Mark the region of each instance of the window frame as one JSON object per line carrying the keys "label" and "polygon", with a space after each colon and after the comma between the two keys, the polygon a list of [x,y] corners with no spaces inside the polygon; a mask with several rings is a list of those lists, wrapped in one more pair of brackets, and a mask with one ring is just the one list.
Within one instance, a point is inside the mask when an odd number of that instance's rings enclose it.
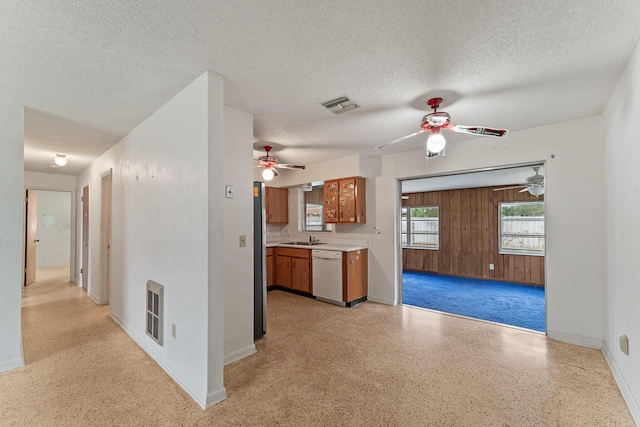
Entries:
{"label": "window frame", "polygon": [[531,201],[509,201],[499,202],[498,207],[498,253],[506,255],[517,255],[540,256],[546,256],[546,216],[543,209],[542,219],[537,219],[538,217],[521,217],[524,218],[536,218],[535,221],[542,221],[543,225],[543,233],[511,233],[510,236],[523,236],[543,239],[543,249],[539,250],[523,249],[524,250],[512,249],[503,249],[503,214],[502,216],[503,205],[527,205],[542,204],[544,209],[544,200]]}
{"label": "window frame", "polygon": [[[402,206],[400,213],[400,237],[401,247],[404,249],[413,249],[436,250],[440,250],[440,210],[439,205],[421,205],[419,206]],[[437,209],[438,216],[437,217],[437,232],[431,232],[411,233],[411,209],[433,209]],[[418,235],[437,235],[437,246],[421,246],[411,245],[413,234]],[[403,222],[407,222],[406,232],[402,231]],[[402,216],[405,209],[407,214],[406,219]],[[403,243],[403,236],[406,236],[405,243]],[[425,218],[423,217],[412,217],[415,218]]]}

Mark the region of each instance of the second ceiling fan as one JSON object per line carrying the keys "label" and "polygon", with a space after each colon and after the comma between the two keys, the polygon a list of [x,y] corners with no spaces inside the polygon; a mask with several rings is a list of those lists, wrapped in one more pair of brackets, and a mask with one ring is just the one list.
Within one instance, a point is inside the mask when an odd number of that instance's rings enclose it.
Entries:
{"label": "second ceiling fan", "polygon": [[441,131],[444,129],[454,132],[497,137],[503,137],[507,135],[508,130],[476,126],[470,126],[454,125],[450,123],[451,117],[447,112],[437,110],[442,102],[443,98],[430,98],[427,103],[433,112],[424,116],[422,120],[421,130],[411,134],[381,145],[375,148],[377,150],[400,142],[412,137],[426,132],[430,132],[426,145],[427,157],[434,157],[444,153],[446,144],[446,140]]}
{"label": "second ceiling fan", "polygon": [[492,191],[500,191],[512,189],[516,189],[521,188],[520,193],[527,192],[537,197],[544,194],[545,177],[539,173],[540,166],[532,167],[533,171],[534,169],[535,174],[525,179],[525,183],[512,186],[504,187],[500,188],[496,188]]}

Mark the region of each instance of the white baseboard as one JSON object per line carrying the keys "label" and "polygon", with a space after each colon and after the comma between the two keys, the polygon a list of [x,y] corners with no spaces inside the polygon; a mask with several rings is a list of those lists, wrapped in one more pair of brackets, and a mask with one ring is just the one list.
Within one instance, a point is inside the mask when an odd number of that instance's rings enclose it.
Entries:
{"label": "white baseboard", "polygon": [[547,334],[548,338],[557,341],[598,349],[601,349],[603,345],[603,340],[590,338],[569,334],[559,332],[550,330],[547,330]]}
{"label": "white baseboard", "polygon": [[376,297],[376,296],[370,294],[367,296],[367,300],[370,301],[383,304],[390,305],[395,305],[395,301],[392,299]]}
{"label": "white baseboard", "polygon": [[0,372],[2,372],[22,367],[25,365],[23,356],[9,360],[0,362]]}
{"label": "white baseboard", "polygon": [[613,356],[605,342],[603,345],[601,350],[607,362],[615,380],[637,426],[640,425],[640,407],[633,395],[625,380],[625,379],[617,365]]}
{"label": "white baseboard", "polygon": [[80,280],[76,279],[74,280],[75,284],[79,287],[83,287],[82,286],[79,281]]}
{"label": "white baseboard", "polygon": [[101,305],[101,304],[98,297],[94,294],[91,292],[87,292],[87,294],[96,304]]}
{"label": "white baseboard", "polygon": [[171,361],[164,357],[166,356],[153,347],[158,344],[151,343],[146,335],[141,335],[137,333],[120,317],[115,312],[110,312],[110,316],[155,362],[179,385],[200,405],[203,409],[214,404],[226,399],[226,391],[225,387],[209,394],[204,390],[180,372]]}
{"label": "white baseboard", "polygon": [[250,343],[252,344],[231,352],[227,354],[225,354],[224,359],[224,364],[225,366],[229,364],[237,361],[251,355],[256,353],[256,348],[254,343]]}
{"label": "white baseboard", "polygon": [[206,400],[206,407],[214,406],[216,404],[220,402],[221,402],[227,398],[226,390],[224,387],[216,391],[209,393]]}

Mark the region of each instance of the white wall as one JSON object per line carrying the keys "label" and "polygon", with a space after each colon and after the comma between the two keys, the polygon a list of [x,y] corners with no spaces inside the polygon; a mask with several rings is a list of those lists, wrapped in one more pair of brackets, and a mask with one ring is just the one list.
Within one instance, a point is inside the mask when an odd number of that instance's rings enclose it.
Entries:
{"label": "white wall", "polygon": [[37,235],[36,267],[66,264],[70,264],[71,222],[71,192],[47,191],[37,190]]}
{"label": "white wall", "polygon": [[[604,112],[605,144],[605,193],[607,265],[607,320],[604,352],[636,422],[640,424],[640,340],[640,243],[640,228],[637,215],[640,211],[640,177],[638,173],[638,161],[640,157],[640,148],[638,132],[640,125],[640,46],[635,51]],[[625,355],[619,348],[618,341],[620,335],[626,335],[629,339],[629,355]]]}
{"label": "white wall", "polygon": [[[604,234],[599,224],[603,223],[603,170],[602,121],[600,116],[532,129],[512,132],[504,139],[486,137],[448,144],[446,157],[433,159],[427,163],[422,149],[378,158],[347,158],[338,165],[343,176],[361,175],[367,177],[367,223],[363,225],[337,225],[335,237],[350,238],[365,238],[369,240],[369,300],[392,304],[399,302],[399,284],[401,280],[401,255],[396,231],[400,200],[398,180],[452,172],[533,162],[546,162],[546,182],[547,254],[546,258],[547,322],[548,335],[554,339],[600,348],[604,334]],[[287,185],[337,177],[331,161],[307,166],[307,170],[288,175]],[[380,228],[381,234],[372,233],[375,226]]]}
{"label": "white wall", "polygon": [[[229,107],[224,107],[224,154],[218,163],[224,165],[224,184],[234,186],[234,199],[224,198],[224,232],[225,296],[224,326],[225,336],[225,365],[255,352],[255,346],[253,342],[253,232],[253,169],[251,160],[253,137],[253,119],[251,115]],[[239,235],[246,236],[246,247],[239,247]]]}
{"label": "white wall", "polygon": [[[76,224],[76,192],[77,180],[75,176],[36,172],[24,171],[24,189],[39,190],[61,191],[70,192],[71,196],[71,224]],[[79,284],[77,278],[76,273],[80,269],[76,270],[76,227],[71,227],[70,236],[70,280]]]}
{"label": "white wall", "polygon": [[[223,323],[224,267],[222,259],[223,245],[221,237],[212,226],[223,223],[224,187],[219,163],[209,165],[210,153],[221,153],[223,148],[222,127],[222,77],[207,72],[190,84],[78,176],[78,195],[84,186],[89,185],[90,195],[89,266],[89,291],[97,298],[101,297],[100,245],[101,177],[112,168],[112,217],[110,303],[111,315],[136,342],[148,353],[203,407],[226,398],[222,380],[224,327]],[[150,279],[164,285],[164,346],[159,346],[145,334],[145,298],[146,282]],[[171,336],[171,324],[176,324],[176,339]]]}
{"label": "white wall", "polygon": [[21,336],[21,294],[23,283],[23,261],[24,199],[25,195],[23,187],[24,151],[24,107],[0,102],[0,143],[3,155],[3,163],[0,169],[0,331],[0,372],[24,365]]}

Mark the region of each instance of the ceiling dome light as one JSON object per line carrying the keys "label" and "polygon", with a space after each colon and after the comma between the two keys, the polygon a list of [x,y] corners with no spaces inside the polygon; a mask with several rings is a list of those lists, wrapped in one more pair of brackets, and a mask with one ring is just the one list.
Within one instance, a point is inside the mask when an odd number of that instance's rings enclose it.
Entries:
{"label": "ceiling dome light", "polygon": [[438,132],[435,132],[430,134],[427,140],[426,147],[428,151],[435,154],[439,153],[444,149],[446,144],[446,140],[443,135]]}
{"label": "ceiling dome light", "polygon": [[269,168],[265,168],[263,172],[262,173],[262,177],[267,181],[273,180],[274,174],[273,170]]}
{"label": "ceiling dome light", "polygon": [[65,166],[67,163],[66,155],[60,154],[56,154],[56,156],[54,159],[55,164],[61,167]]}

